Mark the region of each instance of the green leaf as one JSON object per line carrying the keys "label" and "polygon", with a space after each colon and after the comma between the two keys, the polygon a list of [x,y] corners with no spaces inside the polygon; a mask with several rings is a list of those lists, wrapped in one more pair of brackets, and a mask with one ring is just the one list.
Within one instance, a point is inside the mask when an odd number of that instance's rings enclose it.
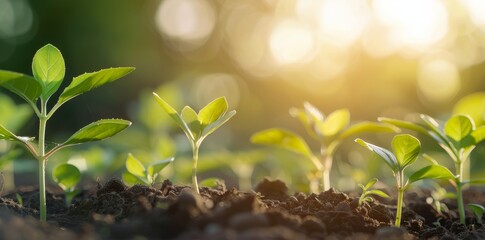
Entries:
{"label": "green leaf", "polygon": [[199,111],[198,117],[199,121],[203,128],[208,125],[214,122],[227,112],[228,105],[227,101],[225,97],[221,97],[212,101]]}
{"label": "green leaf", "polygon": [[474,139],[469,135],[474,131],[475,127],[470,117],[462,115],[457,115],[450,118],[446,123],[444,129],[445,134],[454,141],[455,146],[458,148],[462,148],[474,144]]}
{"label": "green leaf", "polygon": [[93,89],[108,83],[116,80],[132,72],[136,68],[128,67],[121,67],[115,68],[103,69],[99,71],[90,73],[86,73],[76,77],[73,80],[64,90],[60,96],[58,100],[58,104],[61,104],[75,97]]}
{"label": "green leaf", "polygon": [[174,161],[174,157],[171,157],[157,162],[149,166],[147,171],[149,175],[153,177],[161,171],[167,166]]}
{"label": "green leaf", "polygon": [[350,112],[346,109],[340,109],[331,113],[322,123],[318,125],[318,128],[320,132],[323,136],[333,136],[340,132],[341,131],[349,124],[350,120]]}
{"label": "green leaf", "polygon": [[485,184],[485,179],[474,179],[470,180],[465,180],[461,183],[465,184],[476,185],[481,185]]}
{"label": "green leaf", "polygon": [[224,124],[236,114],[236,110],[232,110],[218,119],[214,122],[205,127],[201,135],[202,137],[206,137],[212,133]]}
{"label": "green leaf", "polygon": [[423,154],[423,156],[422,154],[423,158],[433,165],[439,165],[438,161],[429,155],[427,154]]}
{"label": "green leaf", "polygon": [[485,212],[485,207],[481,206],[483,205],[475,204],[468,204],[467,206],[473,213],[477,219],[478,222],[481,222],[482,220],[483,215]]}
{"label": "green leaf", "polygon": [[18,138],[17,136],[5,128],[4,126],[0,125],[0,139],[11,140],[17,140]]}
{"label": "green leaf", "polygon": [[16,94],[22,98],[26,101],[31,103],[35,105],[35,102],[42,93],[42,85],[32,77],[19,73],[8,71],[0,70],[0,86],[5,88]]}
{"label": "green leaf", "polygon": [[251,140],[252,143],[267,145],[283,148],[290,151],[300,154],[308,158],[313,158],[313,154],[305,141],[299,136],[289,131],[275,128],[264,130],[256,133],[252,135]]}
{"label": "green leaf", "polygon": [[391,124],[397,127],[410,130],[415,131],[421,134],[423,134],[429,136],[429,133],[427,129],[423,125],[416,123],[389,118],[383,117],[379,117],[378,120],[380,122]]}
{"label": "green leaf", "polygon": [[129,153],[126,161],[125,164],[127,171],[135,176],[139,177],[142,179],[146,179],[147,177],[145,170],[146,172],[146,170],[142,163],[137,159],[130,153]]}
{"label": "green leaf", "polygon": [[324,116],[322,112],[317,108],[313,105],[308,102],[304,102],[304,107],[305,113],[309,121],[316,122],[320,122],[324,120]]}
{"label": "green leaf", "polygon": [[371,179],[365,186],[365,189],[369,189],[377,183],[378,179],[376,178]]}
{"label": "green leaf", "polygon": [[292,108],[290,108],[289,112],[291,116],[297,118],[302,124],[307,132],[312,138],[319,139],[319,136],[316,135],[315,129],[314,127],[315,123],[318,123],[323,121],[323,114],[317,109],[314,106],[307,102],[305,102],[304,105],[304,109]]}
{"label": "green leaf", "polygon": [[202,187],[215,188],[221,185],[224,181],[218,178],[208,178],[206,179],[205,179],[199,183],[199,186]]}
{"label": "green leaf", "polygon": [[381,190],[375,189],[368,191],[367,193],[371,195],[374,195],[379,196],[385,198],[390,198],[390,196],[388,194]]}
{"label": "green leaf", "polygon": [[340,139],[344,139],[349,137],[355,135],[368,132],[373,132],[392,133],[392,132],[396,133],[400,132],[400,129],[393,125],[389,124],[383,124],[365,121],[365,122],[356,123],[356,124],[350,126],[343,131],[338,137]]}
{"label": "green leaf", "polygon": [[421,149],[421,145],[418,139],[408,134],[401,134],[395,136],[392,141],[392,147],[400,168],[402,170],[414,162],[417,158],[419,154]]}
{"label": "green leaf", "polygon": [[441,144],[448,145],[448,149],[449,148],[453,147],[450,144],[448,139],[441,128],[440,125],[437,120],[427,115],[421,113],[420,118],[425,122],[429,129],[428,134],[430,136],[434,139],[439,143]]}
{"label": "green leaf", "polygon": [[475,144],[477,144],[481,142],[485,139],[485,126],[480,126],[472,132],[471,136],[473,137]]}
{"label": "green leaf", "polygon": [[485,111],[485,92],[479,92],[477,93],[473,93],[462,98],[456,103],[453,109],[453,115],[468,115],[472,118],[477,127],[483,125],[484,121]]}
{"label": "green leaf", "polygon": [[167,103],[155,93],[153,93],[153,94],[155,98],[158,103],[164,110],[176,123],[186,134],[189,139],[194,140],[195,140],[190,128],[188,126],[184,121],[180,115]]}
{"label": "green leaf", "polygon": [[61,164],[57,166],[56,166],[53,171],[53,178],[56,183],[65,191],[71,191],[81,179],[81,173],[79,169],[73,165],[69,164]]}
{"label": "green leaf", "polygon": [[380,158],[382,158],[385,162],[391,169],[394,173],[396,173],[400,170],[399,164],[395,157],[393,153],[388,150],[373,144],[368,143],[363,140],[359,138],[358,138],[354,140],[356,142],[370,150],[377,154]]}
{"label": "green leaf", "polygon": [[63,80],[65,73],[65,65],[64,60],[61,53],[57,48],[50,44],[47,44],[36,52],[33,59],[32,67],[32,71],[35,79],[41,83],[43,87],[41,97],[45,100],[49,98],[53,94],[57,91]]}
{"label": "green leaf", "polygon": [[448,168],[445,167],[440,165],[429,165],[417,171],[409,177],[408,181],[408,185],[420,180],[427,179],[454,179],[455,177]]}
{"label": "green leaf", "polygon": [[132,186],[133,185],[139,184],[142,185],[147,185],[149,184],[146,179],[145,181],[143,178],[143,180],[136,176],[128,172],[124,172],[122,176],[124,182],[127,184]]}
{"label": "green leaf", "polygon": [[189,128],[195,138],[196,139],[197,139],[201,136],[202,128],[202,127],[198,119],[197,113],[190,107],[189,106],[185,106],[182,111],[181,113],[181,117],[182,119]]}
{"label": "green leaf", "polygon": [[70,137],[67,141],[62,144],[66,146],[70,145],[102,140],[113,136],[122,131],[131,125],[131,122],[125,120],[119,119],[102,119],[104,120],[99,120],[88,125],[79,130]]}

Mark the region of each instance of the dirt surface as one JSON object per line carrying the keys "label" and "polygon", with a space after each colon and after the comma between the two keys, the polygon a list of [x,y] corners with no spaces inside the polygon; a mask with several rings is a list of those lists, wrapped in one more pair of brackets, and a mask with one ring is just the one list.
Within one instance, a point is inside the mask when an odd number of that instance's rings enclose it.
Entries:
{"label": "dirt surface", "polygon": [[[170,181],[165,181],[160,188],[140,186],[127,187],[120,180],[112,180],[94,190],[85,192],[76,198],[71,206],[67,207],[61,195],[47,194],[48,216],[47,223],[38,222],[38,194],[36,189],[19,192],[23,201],[22,205],[18,204],[16,194],[11,194],[0,198],[0,239],[178,239],[239,239],[243,240],[262,239],[459,239],[485,239],[485,227],[470,216],[467,220],[467,225],[459,224],[455,212],[439,213],[430,205],[426,203],[427,194],[422,192],[411,192],[406,195],[401,228],[392,227],[395,211],[394,200],[376,201],[358,206],[358,199],[333,189],[317,194],[296,193],[288,196],[286,185],[280,181],[265,180],[258,184],[254,192],[249,193],[241,192],[236,189],[226,190],[224,186],[219,189],[202,188],[200,197],[193,193],[190,187],[173,185]],[[483,192],[473,188],[465,193],[465,198],[472,202],[484,204]],[[452,201],[445,202],[451,210],[456,209]]]}

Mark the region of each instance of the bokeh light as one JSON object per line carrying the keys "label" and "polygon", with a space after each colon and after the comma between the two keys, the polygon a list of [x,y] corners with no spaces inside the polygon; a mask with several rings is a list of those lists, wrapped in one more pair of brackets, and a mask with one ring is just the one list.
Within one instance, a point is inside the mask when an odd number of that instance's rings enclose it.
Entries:
{"label": "bokeh light", "polygon": [[462,0],[459,2],[461,2],[468,12],[470,17],[474,24],[478,27],[483,31],[485,31],[485,13],[484,15],[485,9],[485,1],[479,0]]}
{"label": "bokeh light", "polygon": [[198,47],[204,43],[210,36],[216,24],[216,14],[211,3],[205,0],[194,1],[190,0],[166,0],[161,2],[155,16],[157,27],[162,34],[170,38],[186,43],[194,45]]}
{"label": "bokeh light", "polygon": [[287,64],[296,63],[304,60],[315,47],[315,42],[314,37],[310,29],[302,23],[292,19],[285,19],[278,23],[272,31],[270,39],[270,46],[271,52],[276,61],[282,64]]}
{"label": "bokeh light", "polygon": [[460,78],[458,69],[456,65],[444,59],[434,59],[423,63],[422,63],[419,69],[417,78],[419,91],[423,94],[426,99],[433,103],[448,102],[457,94],[460,88]]}
{"label": "bokeh light", "polygon": [[420,49],[426,48],[442,39],[448,31],[448,21],[447,12],[442,2],[437,0],[375,0],[373,3],[373,8],[376,16],[379,21],[390,29],[390,39],[398,44],[411,48]]}
{"label": "bokeh light", "polygon": [[369,19],[369,9],[366,0],[348,0],[344,1],[338,0],[328,0],[323,2],[323,5],[319,13],[319,18],[320,30],[322,33],[324,38],[337,45],[344,46],[348,46],[354,43],[361,35],[368,23]]}

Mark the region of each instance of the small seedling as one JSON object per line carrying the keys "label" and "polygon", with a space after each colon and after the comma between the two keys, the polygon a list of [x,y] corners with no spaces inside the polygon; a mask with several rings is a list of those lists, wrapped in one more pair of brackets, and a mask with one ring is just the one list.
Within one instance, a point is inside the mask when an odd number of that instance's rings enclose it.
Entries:
{"label": "small seedling", "polygon": [[46,130],[47,122],[62,105],[72,99],[84,93],[110,82],[118,79],[132,72],[135,68],[125,67],[104,69],[96,72],[86,73],[73,78],[72,82],[65,88],[52,108],[48,110],[48,101],[59,88],[64,78],[65,72],[65,67],[64,60],[59,50],[52,45],[47,44],[36,52],[33,59],[32,67],[33,77],[15,72],[0,70],[0,86],[6,88],[19,96],[27,102],[33,109],[39,120],[39,125],[37,141],[32,137],[21,137],[14,134],[4,126],[0,125],[0,139],[3,139],[19,143],[26,147],[39,162],[39,166],[38,170],[39,174],[40,216],[41,222],[46,220],[45,168],[48,159],[56,152],[63,148],[83,143],[102,140],[112,136],[122,131],[131,125],[131,122],[120,119],[105,119],[94,122],[82,128],[75,133],[64,142],[56,145],[50,149],[46,149]]}
{"label": "small seedling", "polygon": [[[464,163],[468,160],[470,155],[478,143],[482,142],[485,138],[485,126],[476,127],[474,122],[468,115],[456,115],[447,120],[443,127],[438,121],[427,115],[421,114],[420,117],[423,123],[416,123],[387,118],[379,118],[379,121],[392,124],[398,127],[418,132],[431,138],[448,154],[455,164],[455,178],[450,180],[456,189],[458,211],[461,223],[465,224],[465,213],[462,190],[463,186],[467,184],[476,184],[485,183],[485,179],[465,180],[463,177],[463,171]],[[436,160],[428,157],[429,160],[438,164]]]}
{"label": "small seedling", "polygon": [[173,157],[159,161],[150,165],[147,167],[143,166],[143,164],[130,153],[127,158],[125,164],[127,171],[123,175],[123,180],[127,183],[131,185],[138,184],[153,186],[158,175],[164,168],[174,161]]}
{"label": "small seedling", "polygon": [[63,189],[65,197],[66,206],[70,206],[74,197],[81,193],[81,189],[76,189],[76,186],[81,179],[81,173],[79,169],[75,166],[71,164],[64,163],[59,165],[54,168],[53,173],[53,180]]}
{"label": "small seedling", "polygon": [[371,189],[375,184],[379,180],[376,178],[372,178],[365,186],[359,183],[359,187],[362,189],[362,193],[359,199],[358,205],[361,206],[363,202],[370,202],[374,201],[374,198],[371,196],[374,195],[379,196],[385,198],[389,198],[389,195],[381,190],[375,189]]}
{"label": "small seedling", "polygon": [[[290,131],[278,128],[272,128],[258,132],[252,135],[251,140],[253,143],[267,145],[282,148],[294,152],[303,156],[310,160],[316,168],[321,184],[316,184],[309,183],[312,187],[320,185],[324,191],[328,190],[331,186],[330,181],[330,174],[336,149],[348,137],[367,132],[396,132],[400,130],[391,125],[368,122],[362,122],[349,126],[350,118],[350,112],[346,109],[340,109],[333,112],[325,118],[323,114],[314,106],[306,102],[303,109],[291,108],[289,113],[294,117],[298,118],[305,128],[308,134],[318,142],[320,146],[319,156],[314,154],[304,139],[298,135]],[[317,192],[320,190],[313,187],[312,192]]]}
{"label": "small seedling", "polygon": [[432,188],[430,193],[430,197],[426,197],[426,202],[434,207],[436,211],[440,214],[445,213],[449,213],[449,210],[446,204],[442,202],[445,199],[454,199],[456,198],[456,194],[451,192],[449,192],[443,187],[438,184],[433,182],[432,184]]}
{"label": "small seedling", "polygon": [[468,208],[472,211],[478,223],[482,224],[482,218],[485,211],[485,209],[482,205],[478,204],[467,204]]}
{"label": "small seedling", "polygon": [[407,181],[405,181],[404,169],[414,163],[418,157],[421,149],[421,145],[418,139],[408,134],[402,134],[394,137],[392,143],[393,152],[386,149],[366,142],[361,139],[355,139],[356,142],[377,154],[391,169],[396,180],[396,184],[398,192],[396,217],[395,222],[395,226],[399,227],[401,223],[402,208],[404,192],[411,184],[417,181],[425,179],[451,179],[455,176],[446,168],[439,165],[429,165],[417,171],[410,176]]}
{"label": "small seedling", "polygon": [[209,103],[197,113],[190,106],[185,106],[180,114],[175,110],[166,102],[155,93],[153,93],[155,98],[159,104],[164,110],[176,123],[184,132],[189,140],[190,141],[193,152],[192,182],[194,191],[199,192],[197,177],[197,168],[199,149],[201,144],[205,138],[216,130],[236,114],[235,110],[227,112],[228,104],[225,97],[218,98]]}

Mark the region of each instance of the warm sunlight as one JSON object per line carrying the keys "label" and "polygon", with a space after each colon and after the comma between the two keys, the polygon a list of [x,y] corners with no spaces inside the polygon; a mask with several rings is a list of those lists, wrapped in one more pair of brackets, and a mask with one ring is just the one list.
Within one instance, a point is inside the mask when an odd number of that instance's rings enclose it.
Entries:
{"label": "warm sunlight", "polygon": [[458,69],[454,64],[444,59],[436,59],[422,63],[418,72],[418,86],[419,92],[423,95],[425,99],[432,103],[446,102],[452,99],[458,92],[460,88],[460,77]]}
{"label": "warm sunlight", "polygon": [[314,48],[315,43],[313,35],[309,28],[296,20],[290,19],[292,20],[284,20],[278,23],[271,33],[270,40],[270,46],[271,52],[276,61],[282,64],[292,64],[304,60],[305,58]]}
{"label": "warm sunlight", "polygon": [[334,44],[342,46],[348,46],[355,42],[360,36],[368,23],[370,15],[368,6],[366,0],[353,0],[349,1],[333,0],[329,0],[324,2],[319,13],[319,17],[320,31],[322,32],[324,39],[328,39]]}
{"label": "warm sunlight", "polygon": [[435,0],[409,0],[405,1],[399,0],[374,0],[373,7],[377,19],[383,24],[389,28],[391,36],[391,40],[396,42],[404,47],[409,47],[414,49],[418,49],[428,47],[442,39],[447,32],[448,28],[448,19],[447,12],[442,2]]}
{"label": "warm sunlight", "polygon": [[169,37],[186,43],[196,44],[208,38],[212,32],[215,26],[216,16],[212,5],[207,1],[203,0],[199,1],[183,0],[169,0],[165,1],[162,1],[158,9],[155,17],[157,26],[160,32]]}

